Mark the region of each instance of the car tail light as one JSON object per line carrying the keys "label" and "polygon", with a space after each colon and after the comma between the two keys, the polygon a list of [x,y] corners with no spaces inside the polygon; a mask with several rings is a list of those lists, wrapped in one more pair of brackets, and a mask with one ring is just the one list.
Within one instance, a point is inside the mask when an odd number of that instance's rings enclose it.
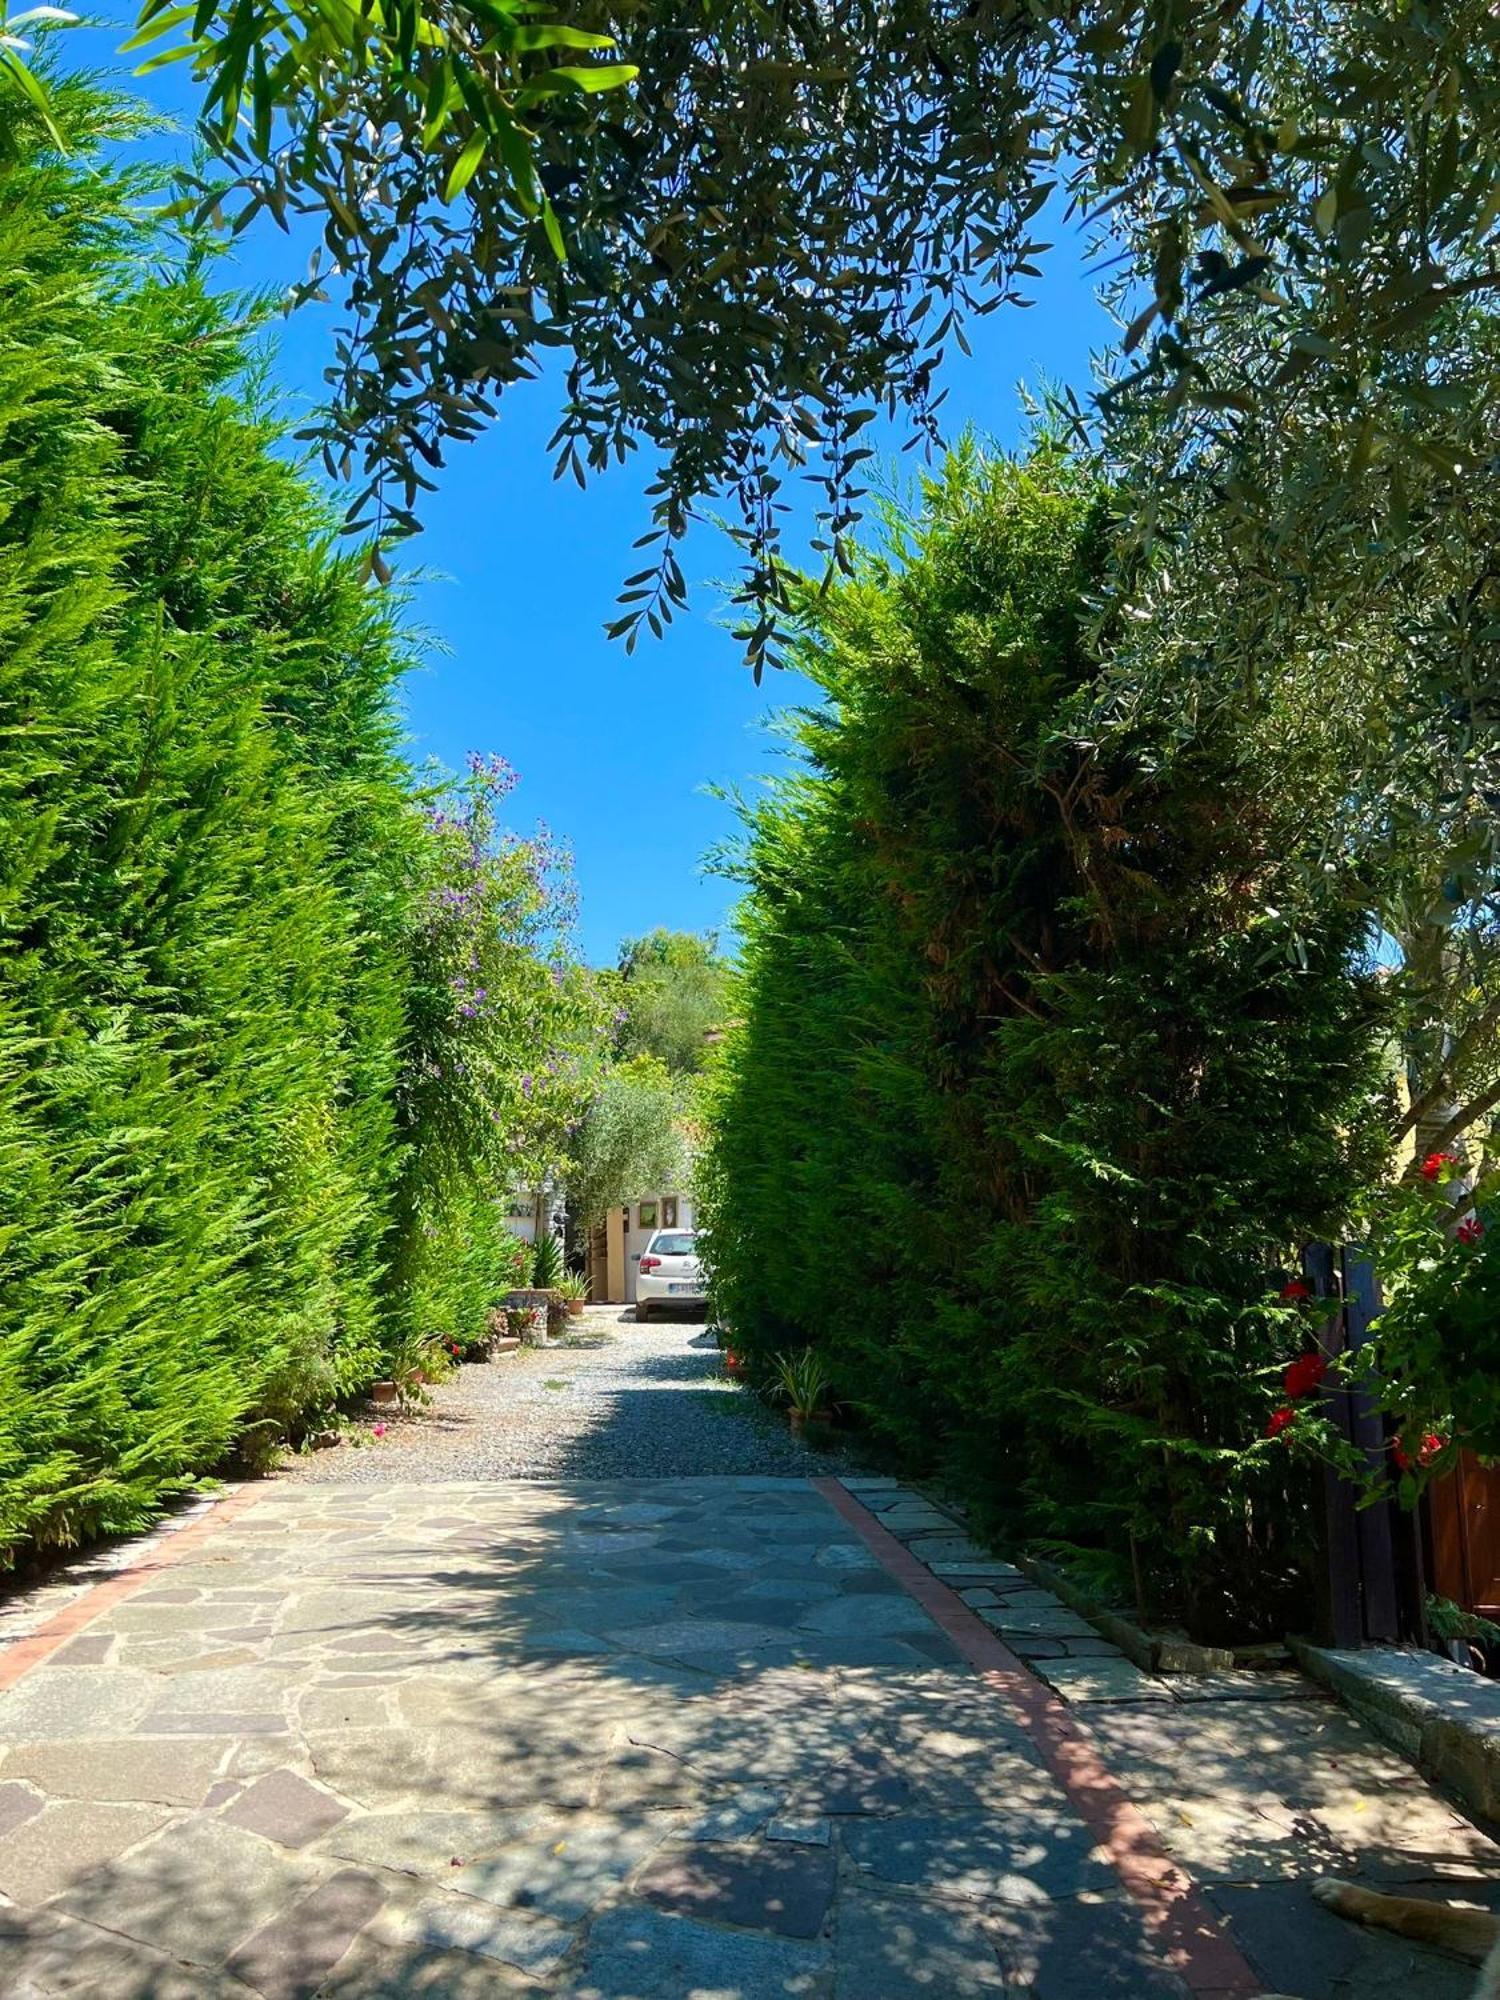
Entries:
{"label": "car tail light", "polygon": [[639,1270],[643,1273],[647,1273],[660,1267],[661,1259],[651,1255],[642,1255],[639,1261]]}

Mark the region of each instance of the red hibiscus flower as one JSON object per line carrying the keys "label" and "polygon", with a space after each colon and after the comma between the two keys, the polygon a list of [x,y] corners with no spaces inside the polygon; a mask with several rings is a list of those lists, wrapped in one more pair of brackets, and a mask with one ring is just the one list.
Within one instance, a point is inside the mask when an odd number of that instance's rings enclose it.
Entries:
{"label": "red hibiscus flower", "polygon": [[1319,1387],[1327,1373],[1327,1360],[1320,1352],[1308,1352],[1300,1356],[1286,1369],[1283,1380],[1284,1392],[1293,1399],[1310,1394]]}
{"label": "red hibiscus flower", "polygon": [[1430,1182],[1435,1181],[1442,1175],[1445,1168],[1456,1163],[1455,1155],[1447,1152],[1433,1152],[1423,1160],[1420,1170],[1423,1177]]}
{"label": "red hibiscus flower", "polygon": [[1281,1288],[1280,1297],[1283,1302],[1294,1302],[1311,1298],[1311,1292],[1309,1286],[1299,1278],[1290,1281]]}
{"label": "red hibiscus flower", "polygon": [[1283,1432],[1295,1421],[1297,1411],[1290,1405],[1283,1405],[1275,1410],[1268,1420],[1264,1434],[1269,1438],[1275,1438]]}
{"label": "red hibiscus flower", "polygon": [[1484,1224],[1476,1218],[1470,1217],[1459,1224],[1456,1231],[1458,1241],[1467,1245],[1475,1243],[1484,1235]]}

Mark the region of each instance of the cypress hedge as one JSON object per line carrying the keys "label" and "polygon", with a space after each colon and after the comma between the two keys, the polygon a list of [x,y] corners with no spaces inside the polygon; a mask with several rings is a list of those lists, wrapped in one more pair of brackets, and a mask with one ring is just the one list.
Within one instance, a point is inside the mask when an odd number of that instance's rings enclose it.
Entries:
{"label": "cypress hedge", "polygon": [[[287,456],[257,393],[246,325],[211,291],[196,258],[173,269],[142,215],[144,184],[114,163],[133,114],[76,83],[60,86],[71,153],[23,142],[0,166],[0,1211],[0,1557],[137,1525],[236,1446],[253,1452],[445,1335],[472,1332],[512,1257],[493,1199],[501,1165],[532,1166],[559,1093],[523,1103],[516,1077],[554,1054],[586,1012],[573,973],[540,962],[536,932],[547,895],[534,857],[492,840],[485,798],[467,798],[461,854],[402,760],[392,691],[413,654],[393,597],[366,588],[355,556],[334,551],[328,508]],[[526,1005],[524,1032],[451,1002],[435,1024],[432,988],[452,989],[451,894],[511,923],[485,945]],[[473,1045],[470,1127],[434,1134],[423,1079],[456,1036]]]}
{"label": "cypress hedge", "polygon": [[738,1018],[715,1075],[702,1196],[718,1305],[738,1347],[766,1374],[777,1351],[814,1345],[841,1401],[904,1465],[945,1478],[993,1529],[1069,1560],[1147,1615],[1183,1618],[1204,1636],[1255,1634],[1296,1613],[1307,1543],[1306,1475],[1261,1435],[1280,1370],[1300,1339],[1276,1271],[1305,1233],[1332,1226],[1370,1170],[1381,1112],[1379,1007],[1362,967],[1363,919],[1323,887],[1297,793],[1265,753],[1207,719],[1189,742],[1113,734],[1097,726],[1099,675],[1084,637],[1104,553],[1104,501],[1054,450],[1017,465],[958,455],[893,554],[865,557],[853,579],[803,598],[800,661],[825,698],[794,721],[797,762],[748,813]]}

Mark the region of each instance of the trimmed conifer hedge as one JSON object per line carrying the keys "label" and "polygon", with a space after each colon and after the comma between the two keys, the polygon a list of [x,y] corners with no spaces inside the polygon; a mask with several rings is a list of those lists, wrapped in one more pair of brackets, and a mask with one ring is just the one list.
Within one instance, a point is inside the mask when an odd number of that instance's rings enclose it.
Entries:
{"label": "trimmed conifer hedge", "polygon": [[[546,873],[535,854],[495,841],[491,774],[478,771],[461,800],[423,803],[400,756],[392,689],[411,658],[391,597],[365,588],[355,557],[333,551],[329,511],[286,456],[246,380],[246,333],[194,270],[160,270],[161,246],[140,220],[142,187],[109,163],[130,112],[75,85],[59,92],[75,148],[65,159],[39,145],[0,165],[0,1555],[134,1526],[236,1445],[264,1443],[445,1335],[468,1335],[508,1275],[512,1252],[492,1197],[545,1146],[571,1086],[532,1091],[529,1072],[566,1071],[569,1039],[589,1017],[576,973],[546,963]],[[486,976],[521,1005],[465,1004]]]}
{"label": "trimmed conifer hedge", "polygon": [[897,558],[868,557],[853,580],[807,597],[800,663],[826,698],[795,725],[800,761],[749,813],[738,1020],[714,1078],[701,1216],[712,1248],[715,1297],[736,1345],[767,1372],[774,1353],[809,1342],[823,1355],[839,1398],[913,1467],[945,1475],[989,1523],[1104,1575],[1128,1605],[1187,1619],[1202,1636],[1249,1635],[1291,1614],[1307,1548],[1306,1474],[1261,1437],[1271,1387],[1300,1336],[1276,1295],[1276,1267],[1299,1239],[1336,1219],[1378,1156],[1382,1059],[1374,993],[1358,970],[1363,918],[1322,884],[1301,799],[1268,754],[1205,717],[1192,741],[1124,740],[1096,728],[1096,670],[1083,636],[1102,556],[1101,499],[1059,456],[1046,450],[1025,466],[956,460]]}

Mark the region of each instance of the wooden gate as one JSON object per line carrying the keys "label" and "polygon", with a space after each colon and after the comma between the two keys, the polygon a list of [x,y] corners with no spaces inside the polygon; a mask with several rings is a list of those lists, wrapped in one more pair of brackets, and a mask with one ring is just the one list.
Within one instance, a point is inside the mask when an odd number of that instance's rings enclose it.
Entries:
{"label": "wooden gate", "polygon": [[1432,1588],[1436,1593],[1479,1615],[1500,1623],[1500,1466],[1483,1467],[1471,1454],[1464,1453],[1455,1471],[1428,1490],[1428,1507],[1430,1527]]}
{"label": "wooden gate", "polygon": [[[1359,1507],[1359,1488],[1327,1467],[1323,1474],[1323,1562],[1320,1566],[1320,1624],[1324,1641],[1343,1648],[1405,1640],[1426,1644],[1426,1559],[1420,1517],[1388,1502]],[[1319,1296],[1338,1299],[1338,1310],[1319,1328],[1319,1343],[1330,1358],[1360,1349],[1381,1304],[1372,1266],[1357,1248],[1312,1245],[1304,1253],[1305,1278]],[[1325,1410],[1374,1470],[1388,1465],[1388,1445],[1381,1416],[1368,1399],[1344,1389],[1325,1390]]]}

